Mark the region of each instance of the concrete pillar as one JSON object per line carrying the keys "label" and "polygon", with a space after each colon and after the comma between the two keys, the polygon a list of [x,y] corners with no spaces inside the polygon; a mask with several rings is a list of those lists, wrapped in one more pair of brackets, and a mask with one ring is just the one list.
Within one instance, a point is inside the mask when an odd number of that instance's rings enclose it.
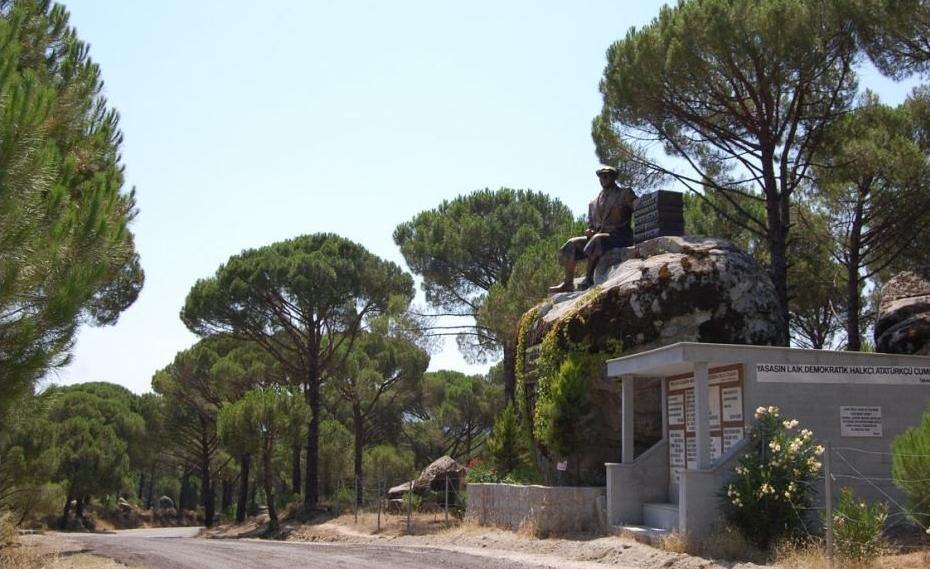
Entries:
{"label": "concrete pillar", "polygon": [[632,463],[634,459],[634,377],[628,375],[622,377],[622,389],[621,393],[622,399],[621,403],[622,409],[621,437],[622,451],[621,462],[625,464]]}
{"label": "concrete pillar", "polygon": [[662,438],[667,440],[668,438],[668,379],[663,377],[660,384],[661,388],[661,401],[662,433]]}
{"label": "concrete pillar", "polygon": [[695,362],[694,365],[695,423],[696,451],[697,468],[702,469],[710,468],[710,440],[709,407],[708,362]]}

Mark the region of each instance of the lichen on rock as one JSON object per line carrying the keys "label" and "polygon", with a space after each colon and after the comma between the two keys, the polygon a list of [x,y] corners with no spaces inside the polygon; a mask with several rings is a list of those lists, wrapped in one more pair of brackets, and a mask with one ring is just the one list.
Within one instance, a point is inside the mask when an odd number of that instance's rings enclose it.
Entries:
{"label": "lichen on rock", "polygon": [[930,266],[912,271],[908,271],[897,274],[882,288],[878,317],[874,330],[876,350],[883,353],[930,355]]}
{"label": "lichen on rock", "polygon": [[[613,357],[683,341],[763,345],[778,345],[786,327],[779,314],[776,292],[766,271],[750,256],[726,240],[691,236],[662,236],[631,247],[607,252],[595,273],[595,286],[590,291],[553,294],[524,317],[518,337],[518,388],[532,416],[534,399],[544,397],[550,377],[569,353],[578,352]],[[619,391],[607,378],[592,378],[593,420],[585,422],[593,425],[586,461],[591,465],[619,457]],[[637,447],[649,447],[661,433],[658,383],[637,382]]]}

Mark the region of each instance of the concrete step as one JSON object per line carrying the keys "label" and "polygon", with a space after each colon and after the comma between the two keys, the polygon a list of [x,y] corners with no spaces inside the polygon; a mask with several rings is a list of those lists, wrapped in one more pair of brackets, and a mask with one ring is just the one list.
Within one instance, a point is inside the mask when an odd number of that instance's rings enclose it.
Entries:
{"label": "concrete step", "polygon": [[678,530],[679,509],[677,504],[667,503],[647,503],[643,505],[643,525],[647,527],[669,530]]}
{"label": "concrete step", "polygon": [[625,526],[617,526],[616,528],[620,537],[628,538],[647,545],[658,546],[663,538],[671,534],[671,530],[635,525],[627,525]]}

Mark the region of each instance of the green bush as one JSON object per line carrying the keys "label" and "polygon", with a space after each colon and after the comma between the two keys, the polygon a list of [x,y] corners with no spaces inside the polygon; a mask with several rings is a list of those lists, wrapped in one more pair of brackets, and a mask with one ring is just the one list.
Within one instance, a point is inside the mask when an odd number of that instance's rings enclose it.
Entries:
{"label": "green bush", "polygon": [[354,489],[346,488],[338,488],[333,494],[330,500],[330,505],[337,514],[352,509],[355,503],[355,493]]}
{"label": "green bush", "polygon": [[478,459],[473,459],[467,464],[465,479],[466,483],[493,483],[498,482],[499,477],[495,469],[486,463]]}
{"label": "green bush", "polygon": [[599,371],[596,366],[602,363],[600,359],[585,354],[571,353],[560,365],[557,371],[549,380],[547,390],[539,394],[535,410],[535,435],[540,442],[563,457],[569,457],[583,444],[585,435],[580,420],[590,412],[590,378]]}
{"label": "green bush", "polygon": [[541,484],[543,480],[541,475],[538,470],[533,466],[528,464],[513,470],[500,479],[501,483],[514,484],[520,484],[524,485],[531,484]]}
{"label": "green bush", "polygon": [[527,443],[528,435],[520,423],[513,405],[509,404],[495,422],[491,436],[487,439],[487,447],[494,467],[498,474],[505,477],[515,470],[524,469],[529,465],[529,449]]}
{"label": "green bush", "polygon": [[888,516],[888,506],[883,503],[870,504],[856,498],[849,487],[841,488],[839,503],[834,511],[832,520],[836,553],[841,557],[862,563],[871,561],[883,553],[887,545],[883,535],[883,528]]}
{"label": "green bush", "polygon": [[407,449],[402,449],[390,444],[384,443],[365,449],[363,457],[363,465],[366,481],[366,487],[376,486],[381,481],[385,486],[385,490],[392,486],[415,478],[417,473],[414,463],[414,457],[413,452]]}
{"label": "green bush", "polygon": [[419,511],[424,502],[423,497],[413,492],[408,492],[404,494],[403,503],[404,511],[408,511],[408,508],[414,512]]}
{"label": "green bush", "polygon": [[909,502],[909,514],[922,528],[930,527],[930,408],[924,414],[920,425],[909,429],[894,439],[892,446],[892,474],[896,484],[907,495]]}
{"label": "green bush", "polygon": [[824,448],[813,443],[813,433],[806,429],[798,430],[798,421],[781,419],[777,407],[759,407],[755,414],[755,421],[749,433],[748,450],[740,459],[732,480],[724,486],[722,510],[726,521],[756,547],[766,550],[780,539],[800,535],[806,528],[804,513],[811,506],[814,483],[821,468],[820,456]]}

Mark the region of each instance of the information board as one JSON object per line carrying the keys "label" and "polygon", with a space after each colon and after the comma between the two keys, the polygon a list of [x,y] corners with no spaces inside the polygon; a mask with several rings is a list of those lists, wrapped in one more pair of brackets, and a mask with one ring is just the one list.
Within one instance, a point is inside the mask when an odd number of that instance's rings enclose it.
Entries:
{"label": "information board", "polygon": [[841,433],[841,437],[883,437],[882,411],[880,406],[841,406],[840,411]]}

